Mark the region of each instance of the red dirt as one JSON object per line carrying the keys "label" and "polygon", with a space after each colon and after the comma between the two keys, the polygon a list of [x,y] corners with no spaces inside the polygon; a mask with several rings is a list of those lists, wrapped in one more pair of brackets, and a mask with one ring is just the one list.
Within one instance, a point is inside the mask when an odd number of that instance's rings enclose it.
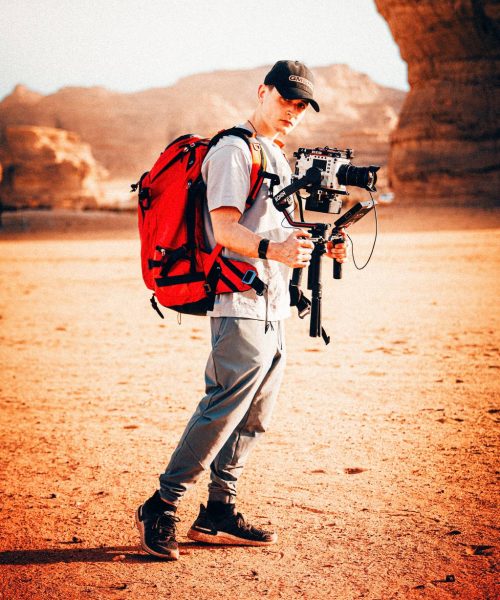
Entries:
{"label": "red dirt", "polygon": [[[341,282],[330,279],[329,268],[324,270],[324,325],[334,341],[328,346],[307,336],[307,323],[292,317],[287,326],[289,357],[287,374],[271,429],[253,455],[240,486],[239,508],[259,523],[273,525],[281,536],[278,545],[262,549],[198,546],[184,536],[206,495],[205,479],[188,494],[180,509],[181,559],[176,563],[160,562],[140,551],[133,523],[134,509],[157,487],[157,479],[203,390],[203,371],[208,349],[208,319],[183,317],[180,327],[175,314],[168,311],[163,323],[150,308],[140,274],[133,215],[74,215],[66,213],[21,213],[4,215],[5,228],[0,235],[1,326],[1,480],[0,599],[146,598],[207,599],[265,598],[354,599],[431,598],[488,599],[497,597],[498,520],[498,425],[500,417],[498,312],[500,220],[495,212],[422,211],[384,208],[374,259],[362,273],[348,265]],[[369,216],[352,230],[359,262],[369,251],[371,238]]]}

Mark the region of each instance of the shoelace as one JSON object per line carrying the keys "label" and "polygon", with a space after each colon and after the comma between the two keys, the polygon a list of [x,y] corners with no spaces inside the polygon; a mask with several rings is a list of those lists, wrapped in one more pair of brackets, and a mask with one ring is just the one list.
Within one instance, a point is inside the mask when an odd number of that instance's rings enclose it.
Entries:
{"label": "shoelace", "polygon": [[162,537],[175,537],[176,525],[180,520],[176,515],[163,513],[157,519],[154,525],[154,529],[158,530],[158,535]]}
{"label": "shoelace", "polygon": [[257,528],[248,523],[242,513],[237,513],[235,516],[236,522],[237,524],[240,528],[255,534],[266,534],[267,532],[263,530]]}

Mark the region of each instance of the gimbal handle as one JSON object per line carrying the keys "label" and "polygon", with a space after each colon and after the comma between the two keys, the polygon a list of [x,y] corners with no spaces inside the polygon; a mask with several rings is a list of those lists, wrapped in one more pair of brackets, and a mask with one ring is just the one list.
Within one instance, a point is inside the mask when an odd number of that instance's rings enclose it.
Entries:
{"label": "gimbal handle", "polygon": [[[329,238],[334,247],[337,243],[341,243],[345,241],[344,238],[338,229],[334,228]],[[333,279],[342,279],[342,263],[341,263],[335,259],[333,261]]]}

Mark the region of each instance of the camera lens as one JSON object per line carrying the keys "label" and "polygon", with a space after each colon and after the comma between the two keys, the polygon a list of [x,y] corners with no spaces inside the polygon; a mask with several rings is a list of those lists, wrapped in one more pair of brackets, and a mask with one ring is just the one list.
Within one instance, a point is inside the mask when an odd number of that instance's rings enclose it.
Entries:
{"label": "camera lens", "polygon": [[337,178],[340,185],[349,186],[354,186],[366,189],[372,191],[376,191],[375,184],[377,180],[377,172],[380,168],[377,166],[361,167],[357,167],[350,164],[344,164],[339,167],[337,174]]}

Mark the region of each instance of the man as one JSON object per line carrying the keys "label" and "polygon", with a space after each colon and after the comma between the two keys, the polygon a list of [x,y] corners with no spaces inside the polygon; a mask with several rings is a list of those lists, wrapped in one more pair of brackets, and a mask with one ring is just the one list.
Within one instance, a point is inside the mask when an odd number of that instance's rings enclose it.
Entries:
{"label": "man", "polygon": [[[235,136],[228,136],[221,139],[208,153],[202,166],[202,175],[207,187],[206,234],[210,245],[222,244],[226,256],[251,262],[256,266],[259,277],[268,287],[265,296],[259,296],[252,291],[217,296],[211,315],[212,349],[205,372],[206,393],[189,422],[160,481],[160,489],[136,510],[136,523],[140,532],[142,547],[150,554],[170,560],[178,560],[179,552],[175,536],[177,506],[188,487],[194,484],[204,469],[210,468],[208,506],[201,505],[200,513],[188,533],[190,539],[216,544],[265,545],[276,543],[277,534],[251,526],[235,508],[236,486],[245,462],[259,435],[266,430],[281,383],[285,361],[285,347],[283,321],[290,313],[289,283],[290,269],[308,267],[313,247],[309,232],[283,227],[283,215],[273,207],[266,181],[251,208],[245,211],[245,202],[249,194],[252,159],[246,142]],[[277,138],[286,136],[300,123],[310,104],[318,113],[319,107],[313,96],[313,75],[305,65],[297,61],[278,61],[257,90],[257,106],[251,117],[242,127],[255,134],[265,153],[267,161],[266,170],[279,176],[282,188],[291,182],[291,171]],[[329,256],[343,262],[346,255],[344,243],[333,247],[329,244],[326,251]]]}

